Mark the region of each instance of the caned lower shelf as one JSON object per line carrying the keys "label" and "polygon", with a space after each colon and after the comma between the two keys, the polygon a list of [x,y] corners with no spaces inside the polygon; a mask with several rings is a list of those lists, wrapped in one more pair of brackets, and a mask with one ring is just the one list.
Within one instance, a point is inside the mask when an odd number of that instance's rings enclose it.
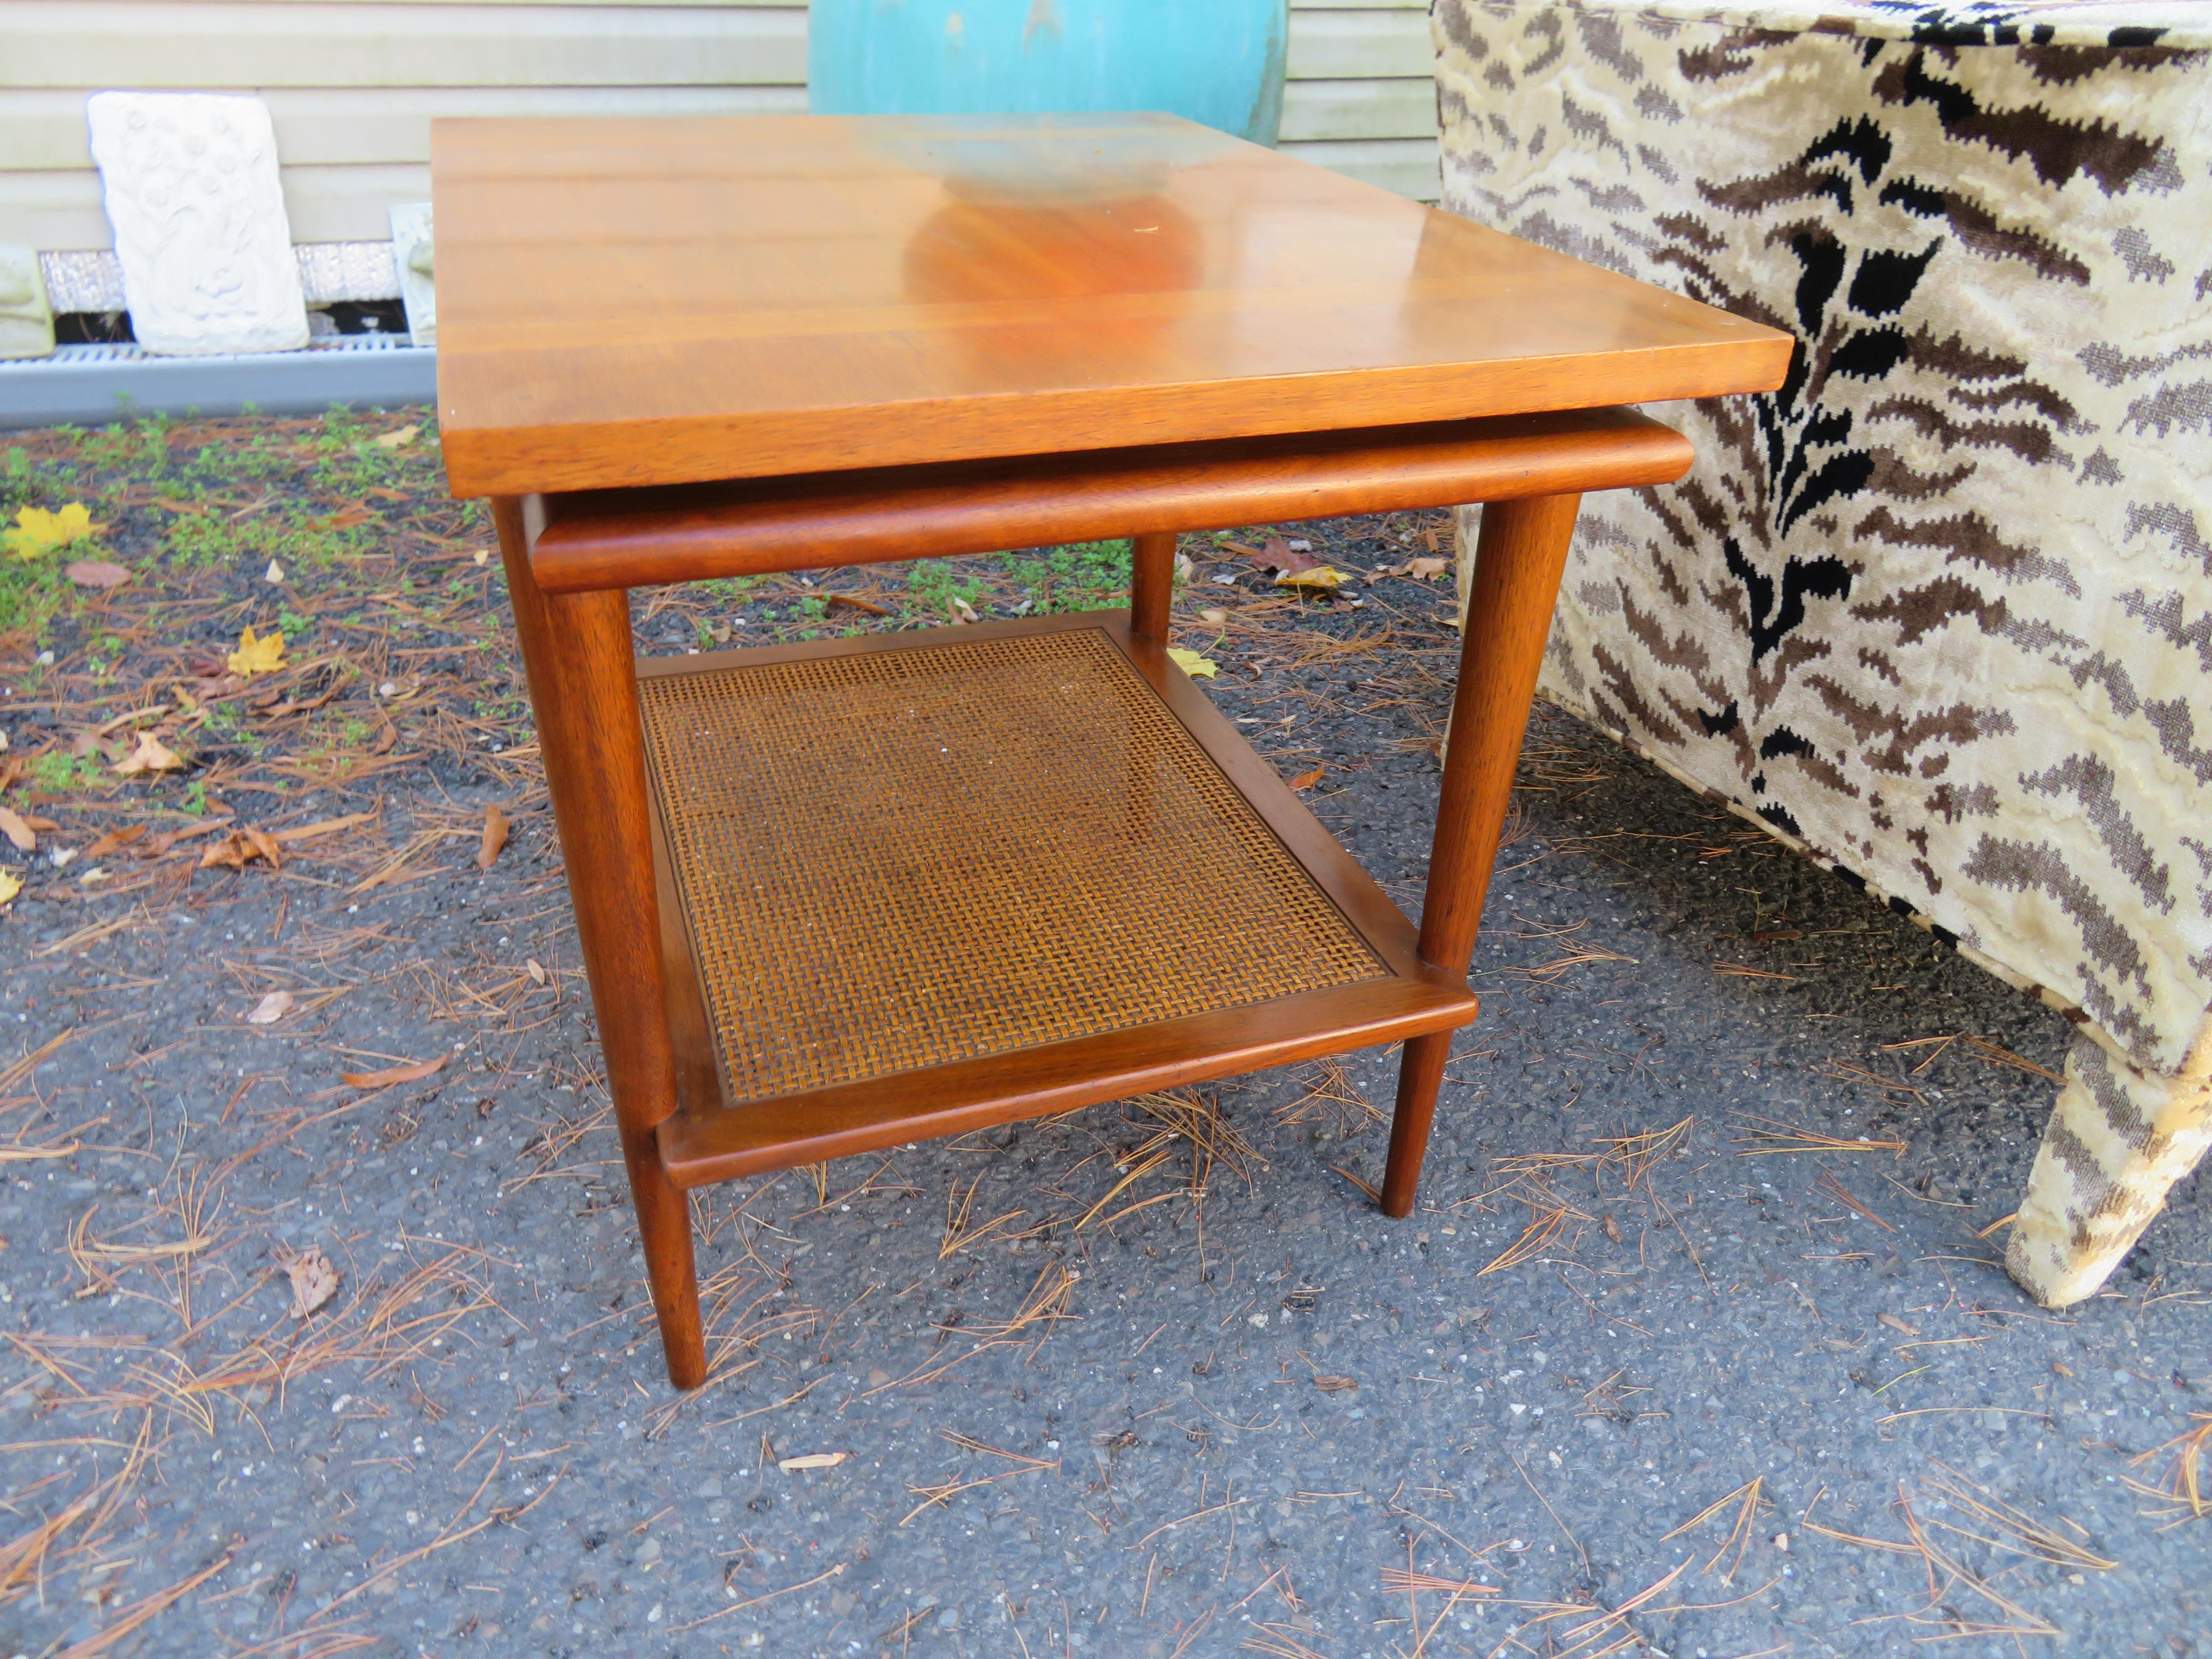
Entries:
{"label": "caned lower shelf", "polygon": [[1477,1012],[1464,982],[1419,961],[1412,925],[1155,643],[1130,635],[1121,611],[1101,612],[640,662],[640,690],[656,823],[656,868],[682,1109],[658,1132],[670,1176],[684,1187],[875,1149],[1458,1026]]}

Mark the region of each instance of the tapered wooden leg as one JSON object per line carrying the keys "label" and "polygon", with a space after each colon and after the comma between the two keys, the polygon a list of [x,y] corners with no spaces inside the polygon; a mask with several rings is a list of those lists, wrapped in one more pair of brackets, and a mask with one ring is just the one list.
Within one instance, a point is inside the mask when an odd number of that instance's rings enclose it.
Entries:
{"label": "tapered wooden leg", "polygon": [[[1418,946],[1425,962],[1462,975],[1469,963],[1579,502],[1578,495],[1489,504],[1485,507],[1471,597],[1464,615],[1462,656]],[[1381,1204],[1386,1214],[1402,1217],[1412,1210],[1450,1042],[1448,1031],[1413,1039],[1405,1045]]]}
{"label": "tapered wooden leg", "polygon": [[1131,627],[1133,633],[1165,643],[1167,639],[1173,584],[1176,534],[1171,531],[1134,537],[1132,572]]}
{"label": "tapered wooden leg", "polygon": [[530,572],[523,502],[502,498],[493,502],[502,556],[653,1299],[672,1382],[688,1389],[704,1381],[705,1366],[687,1195],[667,1182],[653,1129],[677,1109],[675,1070],[665,1000],[642,742],[627,593],[620,590],[550,596],[538,590]]}

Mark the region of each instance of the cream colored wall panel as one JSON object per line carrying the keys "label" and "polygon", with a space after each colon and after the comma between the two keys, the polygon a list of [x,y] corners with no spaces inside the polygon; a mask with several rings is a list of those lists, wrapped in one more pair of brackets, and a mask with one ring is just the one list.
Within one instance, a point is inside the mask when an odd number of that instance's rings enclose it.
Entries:
{"label": "cream colored wall panel", "polygon": [[[283,88],[263,93],[275,124],[281,155],[287,164],[323,165],[428,161],[429,122],[439,116],[725,114],[804,112],[805,87]],[[93,89],[0,91],[0,154],[16,170],[81,169],[92,165],[85,138],[84,101]]]}
{"label": "cream colored wall panel", "polygon": [[[82,170],[94,167],[89,149],[85,100],[95,88],[0,88],[0,157],[10,170]],[[0,11],[0,24],[5,24],[4,11]]]}
{"label": "cream colored wall panel", "polygon": [[77,172],[0,172],[0,243],[46,251],[110,247],[112,243],[112,230],[105,213],[100,180],[95,170]]}
{"label": "cream colored wall panel", "polygon": [[285,89],[266,93],[286,163],[310,165],[428,161],[430,122],[440,116],[673,116],[804,112],[807,102],[805,87],[726,86],[619,88],[590,87]]}
{"label": "cream colored wall panel", "polygon": [[1388,80],[1300,81],[1286,84],[1280,135],[1284,142],[1433,137],[1437,131],[1434,82],[1426,77]]}
{"label": "cream colored wall panel", "polygon": [[430,198],[429,166],[423,163],[321,167],[285,167],[281,170],[287,213],[295,242],[383,241],[390,238],[389,209],[396,204]]}
{"label": "cream colored wall panel", "polygon": [[20,0],[0,7],[0,87],[80,87],[93,71],[102,86],[142,88],[781,84],[803,86],[807,70],[804,8],[628,7],[614,20],[591,7],[552,5],[341,3],[162,3],[161,0]]}
{"label": "cream colored wall panel", "polygon": [[[406,3],[429,5],[470,4],[561,6],[581,8],[685,7],[744,6],[767,9],[789,9],[792,0],[406,0]],[[361,4],[365,0],[289,0],[293,3],[328,4]],[[1405,0],[1345,0],[1347,4],[1401,4]],[[204,0],[161,0],[164,3],[179,5],[201,3]],[[391,0],[376,0],[380,3],[389,3]]]}
{"label": "cream colored wall panel", "polygon": [[1435,202],[1440,195],[1439,142],[1434,137],[1412,139],[1283,143],[1279,148],[1290,154],[1367,183],[1420,201]]}
{"label": "cream colored wall panel", "polygon": [[1290,15],[1285,70],[1289,80],[1376,77],[1400,78],[1428,76],[1433,74],[1435,54],[1425,13],[1392,9],[1333,9],[1294,11]]}

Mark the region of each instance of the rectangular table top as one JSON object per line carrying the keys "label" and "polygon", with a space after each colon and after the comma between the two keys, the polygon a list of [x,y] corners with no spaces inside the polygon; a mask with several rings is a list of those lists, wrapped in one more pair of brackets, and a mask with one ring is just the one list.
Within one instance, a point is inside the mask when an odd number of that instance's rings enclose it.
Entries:
{"label": "rectangular table top", "polygon": [[452,489],[463,496],[692,482],[1590,407],[1775,388],[1787,368],[1790,336],[1164,114],[1015,117],[759,117],[439,120],[434,129],[441,422]]}

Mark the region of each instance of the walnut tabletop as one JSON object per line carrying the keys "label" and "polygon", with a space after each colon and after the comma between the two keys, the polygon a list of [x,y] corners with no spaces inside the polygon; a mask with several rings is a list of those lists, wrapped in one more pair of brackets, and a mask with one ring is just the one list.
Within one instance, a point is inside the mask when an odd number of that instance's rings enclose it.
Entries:
{"label": "walnut tabletop", "polygon": [[433,139],[440,312],[439,410],[451,485],[456,495],[504,495],[793,475],[1582,409],[1772,388],[1792,349],[1788,336],[1171,116],[441,119]]}

